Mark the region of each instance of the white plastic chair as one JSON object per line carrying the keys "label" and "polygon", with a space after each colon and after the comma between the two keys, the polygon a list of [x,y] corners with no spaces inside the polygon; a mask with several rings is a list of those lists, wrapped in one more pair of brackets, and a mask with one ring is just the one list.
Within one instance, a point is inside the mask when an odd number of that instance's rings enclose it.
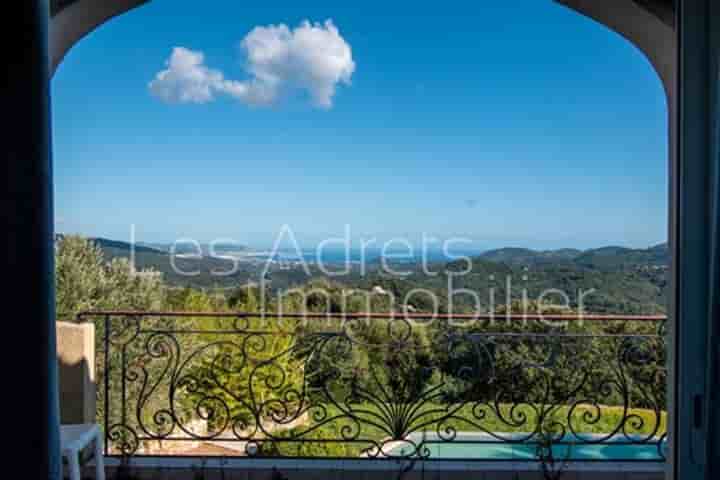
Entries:
{"label": "white plastic chair", "polygon": [[81,480],[79,456],[83,449],[89,445],[94,441],[94,457],[95,462],[96,480],[104,480],[103,443],[102,434],[97,424],[74,424],[72,425],[61,425],[61,448],[62,456],[66,458],[69,466],[70,480]]}

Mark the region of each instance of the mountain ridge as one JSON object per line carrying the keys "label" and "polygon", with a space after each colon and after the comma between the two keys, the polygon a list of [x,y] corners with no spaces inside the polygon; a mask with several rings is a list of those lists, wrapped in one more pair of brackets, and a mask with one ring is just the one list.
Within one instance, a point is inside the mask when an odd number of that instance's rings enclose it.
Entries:
{"label": "mountain ridge", "polygon": [[647,264],[648,265],[668,265],[670,257],[668,244],[665,242],[641,249],[613,245],[583,250],[572,248],[565,248],[549,250],[538,250],[516,247],[505,247],[486,251],[477,256],[487,260],[515,265],[529,266],[544,263],[562,263],[569,262],[592,268],[625,267]]}
{"label": "mountain ridge", "polygon": [[[406,267],[411,273],[407,276],[390,274],[382,270],[379,265],[368,265],[365,274],[355,265],[346,276],[329,276],[315,265],[309,264],[309,273],[298,266],[287,268],[272,264],[266,271],[263,263],[237,262],[224,257],[176,255],[150,247],[135,245],[134,262],[137,269],[152,269],[162,273],[169,286],[203,288],[231,288],[259,282],[264,273],[269,289],[274,292],[302,285],[316,278],[326,278],[339,282],[352,289],[372,290],[376,284],[397,291],[399,299],[414,289],[425,289],[436,293],[447,304],[448,279],[452,276],[454,289],[467,289],[478,292],[484,292],[493,287],[498,298],[503,298],[506,292],[505,282],[509,277],[512,281],[511,297],[518,299],[525,288],[532,298],[549,289],[559,289],[573,295],[580,291],[597,290],[587,303],[589,311],[607,313],[658,313],[664,311],[667,295],[667,268],[670,254],[667,244],[663,243],[642,249],[614,246],[583,250],[568,248],[553,250],[537,250],[513,247],[490,250],[471,257],[472,269],[468,273],[466,260],[440,261],[424,267],[421,263]],[[131,243],[101,238],[90,239],[101,248],[106,259],[130,258]],[[454,303],[468,310],[473,310],[466,295],[459,295]]]}

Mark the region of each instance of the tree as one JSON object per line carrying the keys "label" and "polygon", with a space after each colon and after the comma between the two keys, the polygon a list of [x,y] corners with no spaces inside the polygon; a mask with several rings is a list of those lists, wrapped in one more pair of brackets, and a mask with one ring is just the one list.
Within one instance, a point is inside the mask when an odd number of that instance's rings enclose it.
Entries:
{"label": "tree", "polygon": [[[165,288],[161,278],[155,272],[147,270],[136,273],[126,259],[117,259],[107,262],[100,247],[90,240],[79,236],[62,236],[57,239],[55,249],[56,301],[59,320],[75,321],[78,312],[93,310],[148,310],[162,308],[165,296]],[[106,380],[103,364],[119,364],[119,348],[109,353],[99,347],[96,352],[98,385]],[[95,322],[96,346],[102,346],[105,335],[105,320],[102,316],[91,319]],[[104,389],[97,388],[98,420],[104,417]],[[120,390],[120,377],[108,379],[112,393]],[[118,404],[111,404],[108,413],[113,419],[119,416]],[[135,355],[138,348],[133,345],[127,350],[130,355]],[[134,392],[132,384],[129,391]]]}
{"label": "tree", "polygon": [[141,310],[158,309],[163,306],[165,295],[165,287],[159,274],[151,270],[134,271],[127,259],[118,258],[106,263],[101,248],[88,239],[75,235],[61,237],[56,241],[55,262],[56,286],[56,299],[58,319],[72,320],[78,312],[101,309],[124,309]]}

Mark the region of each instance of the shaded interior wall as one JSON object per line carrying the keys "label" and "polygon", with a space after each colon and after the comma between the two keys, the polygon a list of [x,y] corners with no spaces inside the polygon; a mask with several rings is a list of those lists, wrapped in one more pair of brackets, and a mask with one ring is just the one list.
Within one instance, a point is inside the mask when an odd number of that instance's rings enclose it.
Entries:
{"label": "shaded interior wall", "polygon": [[674,26],[675,16],[674,0],[633,0],[634,2],[650,12],[669,26]]}
{"label": "shaded interior wall", "polygon": [[558,3],[594,20],[621,35],[638,48],[648,59],[660,78],[665,89],[668,100],[669,111],[675,100],[675,83],[677,68],[677,40],[675,31],[672,23],[668,23],[667,10],[665,15],[658,15],[655,8],[649,8],[649,3],[659,8],[663,2],[645,0],[644,5],[637,0],[554,0]]}
{"label": "shaded interior wall", "polygon": [[99,26],[116,16],[126,12],[150,0],[75,0],[73,1],[56,1],[55,10],[49,25],[49,47],[51,76],[55,72],[67,52],[80,40]]}
{"label": "shaded interior wall", "polygon": [[[304,460],[280,458],[273,458],[251,460],[226,457],[195,458],[191,459],[179,457],[159,459],[155,457],[146,457],[142,459],[135,458],[130,460],[129,469],[133,479],[142,480],[194,480],[201,478],[212,480],[364,480],[538,480],[544,479],[539,463],[523,461],[463,462],[416,462],[380,460],[376,462],[365,460]],[[664,480],[665,476],[661,466],[653,462],[605,462],[599,463],[581,462],[568,464],[558,478],[565,480]],[[106,459],[107,473],[110,479],[116,472],[118,459]],[[87,468],[88,474],[92,474],[92,468]]]}
{"label": "shaded interior wall", "polygon": [[60,11],[76,1],[78,0],[50,0],[50,16],[54,16]]}

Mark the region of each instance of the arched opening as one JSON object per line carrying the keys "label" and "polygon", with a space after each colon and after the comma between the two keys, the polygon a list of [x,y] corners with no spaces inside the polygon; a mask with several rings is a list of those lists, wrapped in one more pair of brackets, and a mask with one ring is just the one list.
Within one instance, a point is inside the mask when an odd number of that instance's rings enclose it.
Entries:
{"label": "arched opening", "polygon": [[[183,95],[185,94],[177,94],[176,90],[174,90],[177,86],[176,83],[170,86],[173,90],[164,90],[160,90],[161,94],[159,96],[167,100],[168,99],[176,101],[185,99],[189,99],[190,102],[197,102],[201,103],[212,98],[212,92],[221,91],[219,92],[228,93],[223,89],[227,88],[225,83],[221,84],[222,88],[214,85],[216,84],[210,83],[206,84],[201,82],[202,83],[201,87],[203,87],[199,93],[195,89],[189,97]],[[646,432],[635,432],[641,435],[643,434],[648,434],[653,438],[657,437],[659,439],[663,438],[664,434],[664,427],[658,426],[665,421],[661,419],[663,414],[656,411],[655,418],[648,421],[648,424],[652,425],[656,425],[657,428],[653,427],[650,428],[650,431]],[[173,70],[173,61],[172,56],[168,61],[168,68],[163,70],[157,75],[153,81],[158,81],[159,79],[168,78],[168,76],[179,74],[177,71]],[[202,62],[202,58],[200,63],[196,62],[196,66],[198,65],[203,68],[198,68],[193,71],[194,75],[196,73],[200,74],[205,75],[209,72],[213,75],[217,75],[219,70],[215,70],[214,67],[209,66]],[[229,82],[233,85],[239,88],[244,85],[241,83],[234,83],[239,81],[233,80],[227,80],[231,77],[225,77],[224,75],[219,79],[223,82]],[[184,52],[193,58],[197,58],[197,56],[193,57],[192,56],[198,53],[186,48]],[[509,58],[516,58],[520,50],[516,51],[514,50],[508,53]],[[668,27],[660,20],[658,20],[658,24],[664,29]],[[387,287],[379,285],[374,285],[373,287],[378,287],[384,291],[386,291]],[[637,9],[636,13],[644,11],[636,6],[632,7]],[[625,419],[620,421],[618,425],[623,424],[629,420]],[[568,414],[568,412],[564,412],[560,415],[572,416],[574,414]],[[476,204],[478,201],[474,199],[469,199],[468,202],[474,202]],[[410,305],[415,311],[419,308],[415,305]],[[618,312],[608,311],[604,313],[615,314]],[[498,121],[502,121],[501,117],[496,117],[495,120]],[[662,178],[660,183],[665,184],[666,182]],[[631,408],[636,408],[630,405],[625,405],[626,407]],[[582,434],[580,437],[575,438],[582,441]],[[393,438],[394,442],[399,440],[397,438]],[[661,447],[655,446],[656,451]],[[409,433],[414,434],[418,432],[413,431]],[[566,428],[575,428],[570,425]],[[196,87],[197,83],[190,86]],[[660,230],[665,230],[664,225]],[[661,70],[666,67],[668,66],[662,66]],[[535,427],[527,427],[526,428],[532,429]],[[439,441],[444,441],[444,439],[440,438]],[[665,83],[666,88],[667,87],[668,83]],[[405,306],[408,306],[408,303],[405,303]],[[663,113],[662,117],[664,117],[664,112],[660,112]],[[206,91],[206,87],[210,89]],[[664,194],[664,186],[662,189]],[[472,206],[468,203],[468,207]],[[664,408],[659,409],[664,411]],[[487,51],[486,54],[491,53]],[[151,92],[152,90],[152,83],[151,85]],[[498,413],[499,416],[503,416],[502,415]],[[579,432],[582,433],[588,433],[586,432]],[[528,73],[527,71],[522,73]],[[568,77],[570,74],[568,71]],[[409,435],[405,436],[409,438]],[[580,154],[579,150],[577,153]],[[488,203],[486,202],[480,202],[483,203]],[[653,266],[658,266],[656,265],[650,265]],[[651,57],[651,59],[656,57]],[[247,452],[242,452],[247,454]],[[661,216],[664,218],[664,215]],[[524,413],[527,415],[527,412]],[[612,427],[609,429],[612,430]],[[197,77],[193,77],[194,79]],[[629,99],[625,99],[626,101]],[[650,410],[652,411],[652,407]],[[572,424],[572,420],[570,423]]]}
{"label": "arched opening", "polygon": [[[704,473],[704,458],[713,458],[704,446],[708,438],[708,413],[712,413],[702,383],[712,379],[712,354],[705,358],[706,343],[697,341],[706,326],[711,338],[717,332],[702,318],[713,312],[713,293],[709,289],[717,258],[712,256],[716,246],[707,226],[702,225],[704,220],[715,217],[702,214],[691,221],[681,216],[673,216],[674,252],[682,254],[673,274],[677,302],[673,306],[676,317],[693,318],[692,324],[681,325],[676,321],[674,326],[682,331],[682,347],[674,351],[682,370],[675,386],[684,385],[683,391],[674,392],[675,398],[680,401],[679,427],[680,453],[675,449],[675,468],[698,476]],[[716,213],[708,199],[716,193],[717,184],[702,181],[715,174],[707,155],[714,154],[711,128],[700,128],[718,112],[710,112],[717,79],[714,75],[717,58],[717,43],[710,34],[717,13],[709,2],[689,1],[680,4],[679,36],[681,43],[680,57],[687,63],[680,63],[679,74],[681,90],[678,152],[679,157],[673,165],[673,205],[686,214],[693,212]],[[24,223],[11,219],[10,226],[18,238],[30,240],[47,232],[49,223],[46,217],[51,210],[48,178],[46,124],[33,133],[41,145],[27,151],[32,159],[39,159],[24,171],[11,170],[10,179],[16,179],[21,189],[27,187],[37,193],[37,212],[28,211],[29,216]],[[53,361],[54,339],[50,332],[51,323],[41,322],[40,329],[43,338],[48,340],[39,357],[49,369],[47,390],[46,417],[51,422],[40,427],[49,433],[49,461],[40,465],[52,476],[57,474],[57,436],[53,426]],[[10,250],[21,258],[31,258],[30,251],[36,247],[45,254],[30,269],[39,288],[40,297],[48,299],[32,311],[47,320],[52,320],[52,282],[48,282],[49,249],[43,242],[29,242],[27,249],[15,243]],[[44,91],[42,74],[47,65],[22,63],[30,77],[29,85],[12,84],[10,94],[31,99],[28,111],[37,113],[40,119],[46,118],[47,105],[43,105]],[[37,34],[33,40],[43,39],[42,12],[33,1],[33,7],[20,12]],[[23,137],[9,139],[8,150],[12,156],[22,145]],[[40,59],[45,48],[42,42],[36,41],[27,46]],[[29,117],[21,115],[18,119],[17,128],[25,126]],[[694,56],[687,55],[689,47],[696,47],[700,53]],[[17,291],[19,301],[25,298],[23,292]],[[19,278],[32,280],[32,274]],[[694,97],[687,93],[694,86]],[[18,133],[22,136],[27,132],[19,128]],[[695,376],[692,372],[692,366],[698,367]],[[654,17],[658,17],[658,11],[652,8]],[[634,2],[646,6],[651,2]],[[693,126],[688,117],[698,122]],[[703,23],[704,14],[710,21]],[[695,241],[695,253],[690,252]],[[710,196],[704,196],[706,187]],[[697,288],[692,291],[693,280]],[[711,257],[716,261],[708,264]]]}

